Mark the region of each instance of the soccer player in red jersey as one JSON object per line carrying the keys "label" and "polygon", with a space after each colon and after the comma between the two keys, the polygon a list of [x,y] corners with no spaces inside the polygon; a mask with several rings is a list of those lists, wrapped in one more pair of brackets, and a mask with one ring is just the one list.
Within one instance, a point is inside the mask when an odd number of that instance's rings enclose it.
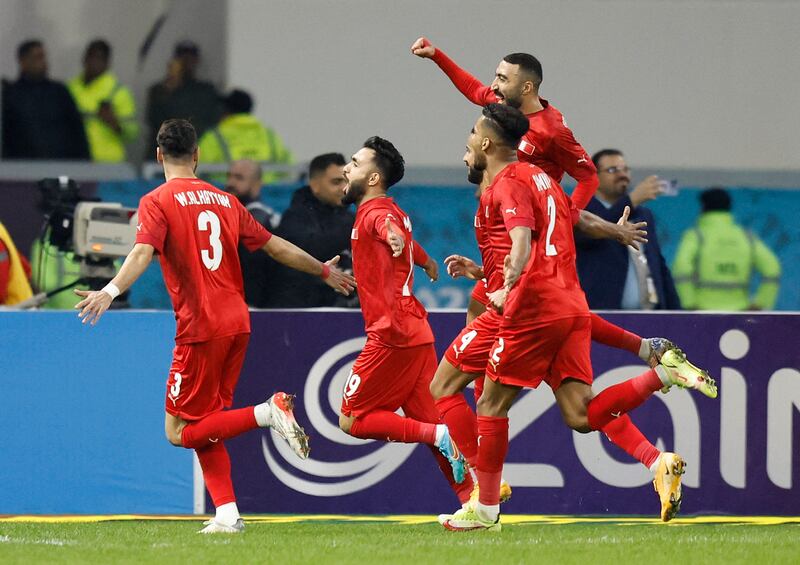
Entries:
{"label": "soccer player in red jersey", "polygon": [[[368,340],[354,364],[344,388],[339,423],[344,432],[358,438],[427,444],[437,459],[440,467],[461,502],[467,502],[473,486],[471,477],[465,473],[464,460],[451,440],[446,426],[441,424],[429,390],[429,385],[437,363],[433,333],[428,323],[426,310],[413,293],[414,263],[425,265],[429,276],[435,278],[430,259],[412,237],[412,225],[408,216],[387,194],[387,190],[403,177],[405,160],[389,141],[378,137],[370,137],[343,170],[346,181],[343,202],[358,204],[356,218],[351,235],[353,270],[359,285],[358,290]],[[405,417],[394,413],[402,407]]]}
{"label": "soccer player in red jersey", "polygon": [[140,200],[136,242],[116,277],[101,291],[74,291],[83,298],[76,306],[84,323],[96,323],[115,298],[130,287],[149,266],[154,255],[158,253],[165,282],[173,304],[177,323],[176,344],[167,382],[165,429],[168,442],[195,451],[202,467],[205,483],[217,510],[201,533],[239,533],[245,528],[238,511],[230,473],[231,463],[223,441],[252,429],[270,427],[279,433],[302,459],[308,457],[308,438],[293,416],[291,396],[279,391],[261,404],[229,411],[249,339],[250,325],[237,249],[240,241],[250,250],[262,249],[279,262],[304,272],[321,276],[329,286],[346,295],[354,289],[354,279],[335,268],[337,257],[324,265],[299,248],[265,230],[235,198],[194,176],[198,158],[197,140],[194,128],[187,120],[165,120],[157,134],[157,160],[163,164],[166,182]]}
{"label": "soccer player in red jersey", "polygon": [[[524,53],[509,54],[498,64],[492,84],[488,87],[462,69],[441,50],[433,45],[424,37],[419,37],[411,47],[411,52],[419,57],[433,60],[445,73],[464,96],[477,105],[499,102],[519,109],[529,121],[529,127],[517,148],[518,161],[536,164],[558,183],[566,172],[578,182],[571,198],[577,208],[583,209],[591,199],[599,183],[596,170],[589,156],[566,125],[563,115],[546,100],[538,96],[543,75],[541,63],[534,56]],[[592,338],[599,343],[631,352],[652,366],[657,364],[664,352],[676,346],[663,338],[643,338],[592,314]],[[479,276],[470,298],[468,312],[474,315],[484,310],[487,302],[485,285]],[[452,265],[461,256],[453,256],[445,260],[449,270],[459,267]],[[475,381],[476,401],[482,389],[483,379]]]}
{"label": "soccer player in red jersey", "polygon": [[[488,309],[469,322],[447,349],[431,384],[431,391],[442,419],[449,427],[451,434],[467,460],[474,467],[477,463],[477,419],[461,393],[471,381],[482,382],[489,353],[502,319],[494,309]],[[486,175],[483,170],[469,164],[468,180],[480,183],[480,200],[474,223],[477,240],[483,260],[484,269],[464,258],[457,261],[449,261],[448,268],[451,274],[468,274],[473,278],[485,278],[487,288],[493,292],[503,287],[503,260],[513,250],[511,234],[516,226],[517,212],[518,185],[494,174]],[[626,216],[617,224],[611,224],[588,212],[575,210],[575,217],[579,229],[596,238],[614,238],[626,245],[645,240],[644,224],[628,224]],[[505,152],[513,157],[514,147],[502,143],[503,139],[495,138],[495,146],[492,151]],[[510,486],[503,482],[502,489],[503,501],[510,497]],[[500,105],[492,104],[494,110]]]}
{"label": "soccer player in red jersey", "polygon": [[[536,165],[518,162],[510,149],[524,132],[525,115],[511,107],[492,103],[485,109],[468,140],[466,160],[470,168],[482,169],[493,181],[494,191],[505,185],[511,207],[499,210],[510,228],[511,250],[503,259],[503,285],[488,296],[502,318],[489,358],[485,389],[478,404],[478,434],[477,473],[480,492],[478,500],[441,521],[450,530],[500,529],[499,512],[501,471],[508,447],[508,410],[522,387],[535,388],[543,381],[552,388],[565,423],[580,433],[602,430],[642,403],[654,392],[674,385],[695,389],[713,398],[718,394],[713,380],[672,350],[665,353],[660,364],[639,376],[608,388],[596,396],[591,391],[592,375],[590,358],[591,326],[588,307],[577,276],[573,231],[577,210],[558,184]],[[675,516],[681,501],[680,479],[685,463],[677,454],[663,453],[654,461],[655,483],[662,505],[661,517],[666,521]]]}

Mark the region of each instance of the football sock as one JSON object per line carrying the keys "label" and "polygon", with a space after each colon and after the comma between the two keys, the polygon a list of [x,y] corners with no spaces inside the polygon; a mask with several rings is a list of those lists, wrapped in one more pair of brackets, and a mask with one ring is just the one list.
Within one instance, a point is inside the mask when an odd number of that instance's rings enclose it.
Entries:
{"label": "football sock", "polygon": [[649,467],[649,469],[654,476],[658,469],[658,466],[660,458],[660,453],[659,455],[653,462]]}
{"label": "football sock", "polygon": [[469,464],[473,466],[477,464],[478,446],[477,440],[478,432],[476,415],[467,403],[463,394],[459,393],[438,399],[435,403],[442,420],[447,426],[450,436]]}
{"label": "football sock", "polygon": [[456,483],[454,478],[451,464],[445,456],[435,446],[429,445],[428,446],[436,460],[439,467],[452,489],[458,498],[460,503],[463,504],[469,501],[470,495],[474,486],[473,477],[467,472],[465,479],[462,483]]}
{"label": "football sock", "polygon": [[477,416],[479,440],[477,463],[477,472],[480,491],[479,502],[485,506],[492,507],[499,504],[499,493],[504,461],[508,450],[508,431],[509,421],[507,417]]}
{"label": "football sock", "polygon": [[264,428],[269,427],[271,420],[271,406],[269,402],[265,402],[254,406],[254,415],[258,426]]}
{"label": "football sock", "polygon": [[254,408],[250,406],[245,408],[221,411],[211,414],[200,420],[189,424],[183,429],[181,438],[183,447],[196,449],[217,441],[234,437],[257,427],[256,420],[254,416]]}
{"label": "football sock", "polygon": [[601,430],[608,438],[612,442],[647,467],[650,468],[660,455],[660,451],[647,439],[633,422],[627,414],[624,414],[619,417],[614,419],[604,426]]}
{"label": "football sock", "polygon": [[595,314],[591,312],[591,337],[593,341],[612,347],[629,351],[639,357],[643,339],[639,336],[611,323]]}
{"label": "football sock", "polygon": [[486,505],[478,501],[475,506],[476,514],[477,512],[478,517],[485,521],[493,522],[496,521],[499,515],[499,510],[500,506],[499,503],[495,505]]}
{"label": "football sock", "polygon": [[216,514],[214,520],[219,523],[229,526],[232,526],[241,518],[236,502],[228,502],[216,508]]}
{"label": "football sock", "polygon": [[235,502],[235,497],[231,477],[231,464],[224,442],[220,441],[216,443],[210,443],[204,447],[195,449],[203,472],[204,482],[214,504],[218,508],[228,503]]}
{"label": "football sock", "polygon": [[589,426],[594,430],[600,430],[610,422],[640,405],[645,400],[653,393],[661,389],[664,385],[656,371],[651,369],[641,375],[612,386],[602,391],[589,402],[587,408],[587,415]]}
{"label": "football sock", "polygon": [[400,416],[387,410],[376,410],[357,417],[351,426],[350,432],[352,436],[364,439],[377,439],[387,441],[393,441],[405,443],[423,443],[433,445],[435,441],[437,424],[421,422],[410,418]]}

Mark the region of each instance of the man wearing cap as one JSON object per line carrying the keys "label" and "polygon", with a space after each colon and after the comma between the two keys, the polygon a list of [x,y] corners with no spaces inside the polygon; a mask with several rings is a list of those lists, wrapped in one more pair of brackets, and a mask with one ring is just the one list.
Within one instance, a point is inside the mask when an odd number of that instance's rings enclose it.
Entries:
{"label": "man wearing cap", "polygon": [[[288,164],[292,162],[292,155],[278,135],[252,114],[253,102],[251,96],[246,91],[235,89],[223,98],[223,115],[218,124],[209,130],[200,138],[199,145],[200,152],[205,163],[228,163],[236,160],[247,159],[262,163]],[[262,182],[267,183],[272,182],[281,176],[277,173],[266,171],[262,177]]]}
{"label": "man wearing cap", "polygon": [[[161,81],[151,86],[148,92],[147,105],[147,122],[151,131],[149,139],[154,139],[161,123],[167,119],[181,118],[190,120],[199,135],[218,122],[221,112],[218,92],[211,82],[197,80],[196,74],[200,61],[199,47],[194,42],[186,40],[175,44],[173,57],[168,64],[166,77]],[[204,156],[203,161],[208,162]]]}
{"label": "man wearing cap", "polygon": [[[774,308],[778,295],[781,266],[777,257],[753,232],[738,225],[731,212],[731,197],[724,188],[715,187],[704,191],[700,195],[702,210],[695,227],[689,229],[683,234],[677,250],[673,271],[681,301],[685,309],[738,311],[745,310],[770,310]],[[760,273],[760,283],[754,295],[750,294],[751,282],[754,272]]]}

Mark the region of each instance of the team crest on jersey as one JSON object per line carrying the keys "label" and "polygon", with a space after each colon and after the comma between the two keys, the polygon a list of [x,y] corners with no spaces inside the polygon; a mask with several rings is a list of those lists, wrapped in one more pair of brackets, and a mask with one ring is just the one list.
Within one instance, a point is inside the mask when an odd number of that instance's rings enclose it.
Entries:
{"label": "team crest on jersey", "polygon": [[351,240],[357,240],[358,238],[358,232],[357,228],[352,228],[351,233]]}

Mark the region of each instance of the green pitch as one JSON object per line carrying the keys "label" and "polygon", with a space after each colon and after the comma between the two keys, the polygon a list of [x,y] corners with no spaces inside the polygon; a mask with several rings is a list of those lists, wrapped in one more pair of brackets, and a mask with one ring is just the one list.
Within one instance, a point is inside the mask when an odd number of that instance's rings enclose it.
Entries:
{"label": "green pitch", "polygon": [[502,533],[453,533],[444,531],[430,516],[358,517],[336,516],[248,516],[245,534],[202,536],[195,533],[201,526],[199,518],[179,517],[152,519],[133,516],[107,517],[0,517],[0,563],[229,563],[326,564],[347,563],[355,565],[409,563],[413,565],[463,563],[474,565],[512,563],[574,563],[582,565],[637,563],[652,565],[659,563],[770,563],[800,563],[800,518],[703,517],[679,519],[667,525],[645,518],[592,518],[536,516],[504,516]]}

